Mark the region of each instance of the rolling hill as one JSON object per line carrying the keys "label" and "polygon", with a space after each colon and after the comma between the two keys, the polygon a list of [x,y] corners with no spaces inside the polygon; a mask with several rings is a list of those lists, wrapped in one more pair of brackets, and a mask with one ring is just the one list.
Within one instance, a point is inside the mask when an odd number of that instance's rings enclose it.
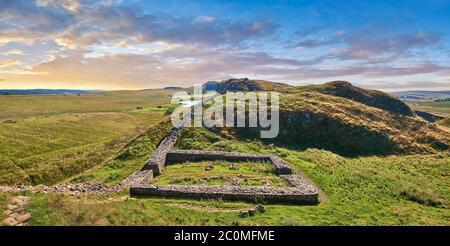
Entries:
{"label": "rolling hill", "polygon": [[[444,150],[448,150],[450,142],[449,132],[435,124],[430,123],[415,115],[411,109],[403,102],[381,91],[367,90],[356,87],[347,82],[340,81],[327,83],[322,85],[291,87],[287,86],[282,86],[278,83],[265,82],[263,87],[251,87],[250,80],[243,80],[230,80],[222,84],[223,89],[226,85],[226,90],[240,90],[247,91],[271,88],[281,92],[280,103],[280,134],[271,142],[281,145],[286,145],[299,149],[316,148],[329,150],[346,156],[433,153]],[[226,130],[237,138],[259,138],[260,128],[231,128]],[[217,91],[224,92],[220,85]]]}

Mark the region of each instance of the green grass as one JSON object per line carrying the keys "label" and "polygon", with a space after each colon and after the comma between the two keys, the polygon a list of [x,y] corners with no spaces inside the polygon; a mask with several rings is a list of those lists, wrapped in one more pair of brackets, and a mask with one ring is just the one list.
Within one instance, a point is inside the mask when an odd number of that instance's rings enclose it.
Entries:
{"label": "green grass", "polygon": [[[239,224],[239,210],[247,210],[255,206],[243,203],[225,203],[218,201],[210,201],[204,202],[200,201],[180,200],[158,199],[131,199],[124,201],[120,201],[120,196],[110,197],[88,197],[84,196],[76,198],[63,195],[49,194],[39,194],[34,196],[27,209],[33,214],[29,222],[30,225],[128,225],[192,225]],[[115,201],[110,199],[119,199]]]}
{"label": "green grass", "polygon": [[174,105],[170,105],[168,95],[174,92],[157,90],[146,90],[142,91],[129,91],[96,93],[79,96],[75,95],[38,95],[16,96],[0,96],[0,184],[53,184],[78,174],[86,170],[102,164],[109,159],[113,158],[126,144],[166,117],[167,112],[173,110]]}
{"label": "green grass", "polygon": [[156,177],[155,182],[157,184],[197,185],[201,184],[218,185],[233,184],[233,179],[239,179],[239,184],[247,186],[262,186],[267,182],[272,186],[276,187],[283,186],[289,186],[289,183],[281,177],[276,176],[274,167],[271,163],[259,162],[240,162],[232,163],[224,161],[218,161],[214,162],[214,168],[208,171],[204,169],[210,164],[207,160],[202,162],[190,162],[179,164],[173,164],[166,166],[166,168],[160,176]]}
{"label": "green grass", "polygon": [[[300,150],[288,146],[265,144],[256,140],[238,140],[231,135],[226,137],[202,128],[184,130],[183,136],[177,144],[179,148],[246,152],[277,155],[289,162],[294,170],[300,170],[316,182],[326,195],[324,202],[317,206],[294,206],[265,204],[265,213],[246,218],[239,218],[239,211],[254,208],[256,204],[210,200],[158,199],[121,199],[127,192],[108,196],[70,196],[63,194],[24,193],[32,198],[27,208],[31,213],[30,225],[450,225],[450,154],[446,152],[424,155],[344,157],[328,151],[311,148]],[[156,124],[172,107],[168,105],[168,98],[159,92],[142,91],[138,92],[111,92],[80,96],[0,96],[0,145],[0,182],[15,183],[52,183],[64,180],[75,182],[100,181],[112,184],[119,182],[133,172],[139,170],[171,127],[170,123],[166,121]],[[158,180],[163,183],[193,173],[194,179],[201,179],[204,172],[204,164],[187,163],[187,166],[177,165],[169,166]],[[265,179],[275,177],[268,169],[252,169],[253,165],[230,171],[225,163],[208,172],[206,176],[262,175]],[[8,195],[0,194],[0,219],[5,209]],[[216,180],[211,180],[211,184],[220,184]]]}
{"label": "green grass", "polygon": [[161,140],[165,137],[167,133],[172,127],[169,121],[163,121],[148,130],[129,143],[122,149],[120,153],[101,165],[99,165],[72,178],[68,181],[75,182],[84,182],[93,181],[104,182],[108,184],[114,184],[120,182],[134,172],[140,170],[143,166],[146,160],[149,158],[156,148]]}
{"label": "green grass", "polygon": [[290,162],[294,168],[301,170],[311,178],[324,190],[328,197],[328,201],[323,205],[302,211],[305,217],[309,214],[319,219],[315,222],[311,221],[306,224],[356,224],[449,224],[450,212],[448,208],[450,204],[450,155],[446,153],[431,155],[421,155],[374,157],[346,158],[327,151],[312,149],[298,151],[270,145],[265,145],[256,141],[246,141],[228,140],[203,129],[197,129],[186,131],[183,138],[178,144],[178,148],[197,148],[213,150],[248,152],[256,153],[275,154]]}
{"label": "green grass", "polygon": [[[228,202],[208,200],[158,199],[134,199],[104,203],[97,202],[108,200],[110,197],[94,197],[82,196],[78,198],[72,196],[49,194],[33,194],[28,210],[33,212],[31,225],[450,225],[450,178],[450,155],[446,153],[428,155],[346,158],[327,151],[312,149],[298,151],[267,145],[254,141],[242,141],[225,139],[204,129],[190,129],[184,133],[177,147],[230,151],[239,151],[255,153],[276,154],[290,162],[294,170],[301,170],[317,183],[326,194],[327,198],[322,205],[314,206],[296,206],[265,204],[265,213],[246,218],[239,218],[239,210],[251,209],[256,204]],[[112,196],[116,198],[127,194],[123,193]]]}

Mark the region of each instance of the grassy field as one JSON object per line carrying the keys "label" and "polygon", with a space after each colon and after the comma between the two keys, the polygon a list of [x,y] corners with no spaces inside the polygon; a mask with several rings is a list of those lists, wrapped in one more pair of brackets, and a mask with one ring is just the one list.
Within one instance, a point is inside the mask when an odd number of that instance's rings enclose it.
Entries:
{"label": "grassy field", "polygon": [[165,112],[173,108],[168,97],[173,92],[157,90],[109,92],[82,95],[37,95],[15,96],[0,96],[0,183],[7,184],[51,184],[61,181],[86,170],[101,164],[111,158],[128,143],[165,117]]}
{"label": "grassy field", "polygon": [[174,91],[164,90],[144,90],[142,91],[119,91],[96,93],[81,95],[22,95],[16,95],[0,96],[0,120],[11,120],[27,118],[33,116],[43,116],[59,114],[72,113],[105,112],[120,112],[134,110],[138,107],[147,107],[170,103],[169,97]]}
{"label": "grassy field", "polygon": [[233,184],[233,179],[238,181],[240,185],[253,186],[261,186],[268,184],[275,187],[284,186],[289,186],[289,183],[275,174],[274,166],[270,163],[260,162],[240,162],[232,163],[224,161],[218,161],[214,162],[212,170],[205,170],[209,166],[211,162],[206,161],[202,162],[189,162],[185,163],[168,165],[162,174],[155,179],[155,184],[199,185],[201,184],[216,185]]}
{"label": "grassy field", "polygon": [[[301,170],[317,183],[326,194],[327,198],[320,206],[294,206],[265,204],[266,212],[247,218],[239,218],[239,211],[254,208],[255,204],[227,202],[214,200],[150,199],[125,199],[126,193],[105,197],[81,196],[77,197],[60,194],[29,194],[32,198],[28,207],[33,215],[30,222],[33,225],[450,225],[450,155],[446,153],[430,155],[418,155],[375,157],[346,158],[324,150],[312,149],[297,151],[286,148],[264,145],[259,142],[227,139],[203,129],[197,129],[186,131],[177,146],[181,148],[200,148],[214,150],[275,154],[290,162],[294,170]],[[97,170],[90,173],[98,178],[105,174],[113,175],[112,170],[100,165]],[[131,144],[126,152],[133,150],[139,151],[135,144]],[[131,158],[126,162],[132,166],[131,155],[127,155]]]}
{"label": "grassy field", "polygon": [[434,113],[446,116],[446,117],[450,117],[450,102],[426,102],[414,101],[416,102],[411,102],[407,103],[415,110],[417,110],[424,111]]}

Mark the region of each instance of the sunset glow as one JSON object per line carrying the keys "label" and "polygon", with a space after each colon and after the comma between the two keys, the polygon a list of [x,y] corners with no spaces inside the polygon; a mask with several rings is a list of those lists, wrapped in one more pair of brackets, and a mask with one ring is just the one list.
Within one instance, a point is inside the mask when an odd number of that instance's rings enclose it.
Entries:
{"label": "sunset glow", "polygon": [[352,1],[180,1],[61,0],[0,0],[0,88],[66,88],[89,89],[137,89],[170,86],[188,86],[211,80],[220,80],[232,77],[246,77],[284,82],[296,85],[326,82],[332,80],[346,80],[364,87],[390,91],[420,89],[437,90],[450,89],[450,41],[448,24],[450,20],[450,3],[446,1],[391,1],[387,3]]}

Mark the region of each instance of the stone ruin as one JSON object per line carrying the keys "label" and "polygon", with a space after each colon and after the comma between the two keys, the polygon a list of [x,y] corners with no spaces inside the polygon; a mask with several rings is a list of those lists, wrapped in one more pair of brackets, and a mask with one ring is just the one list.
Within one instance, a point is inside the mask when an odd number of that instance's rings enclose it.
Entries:
{"label": "stone ruin", "polygon": [[[290,167],[280,158],[274,155],[263,155],[244,153],[215,151],[193,150],[180,150],[174,149],[174,145],[181,134],[182,128],[173,128],[161,142],[151,157],[146,161],[142,170],[131,175],[128,179],[133,181],[128,185],[130,188],[130,195],[136,197],[168,197],[183,198],[206,199],[219,199],[233,201],[266,202],[279,203],[302,204],[319,204],[319,198],[318,187],[305,176],[299,173],[294,173]],[[237,161],[265,161],[273,164],[277,175],[287,180],[292,187],[241,186],[236,186],[224,185],[220,186],[208,185],[160,185],[150,184],[153,177],[161,174],[167,164],[178,162],[195,161],[216,161],[214,160]]]}

